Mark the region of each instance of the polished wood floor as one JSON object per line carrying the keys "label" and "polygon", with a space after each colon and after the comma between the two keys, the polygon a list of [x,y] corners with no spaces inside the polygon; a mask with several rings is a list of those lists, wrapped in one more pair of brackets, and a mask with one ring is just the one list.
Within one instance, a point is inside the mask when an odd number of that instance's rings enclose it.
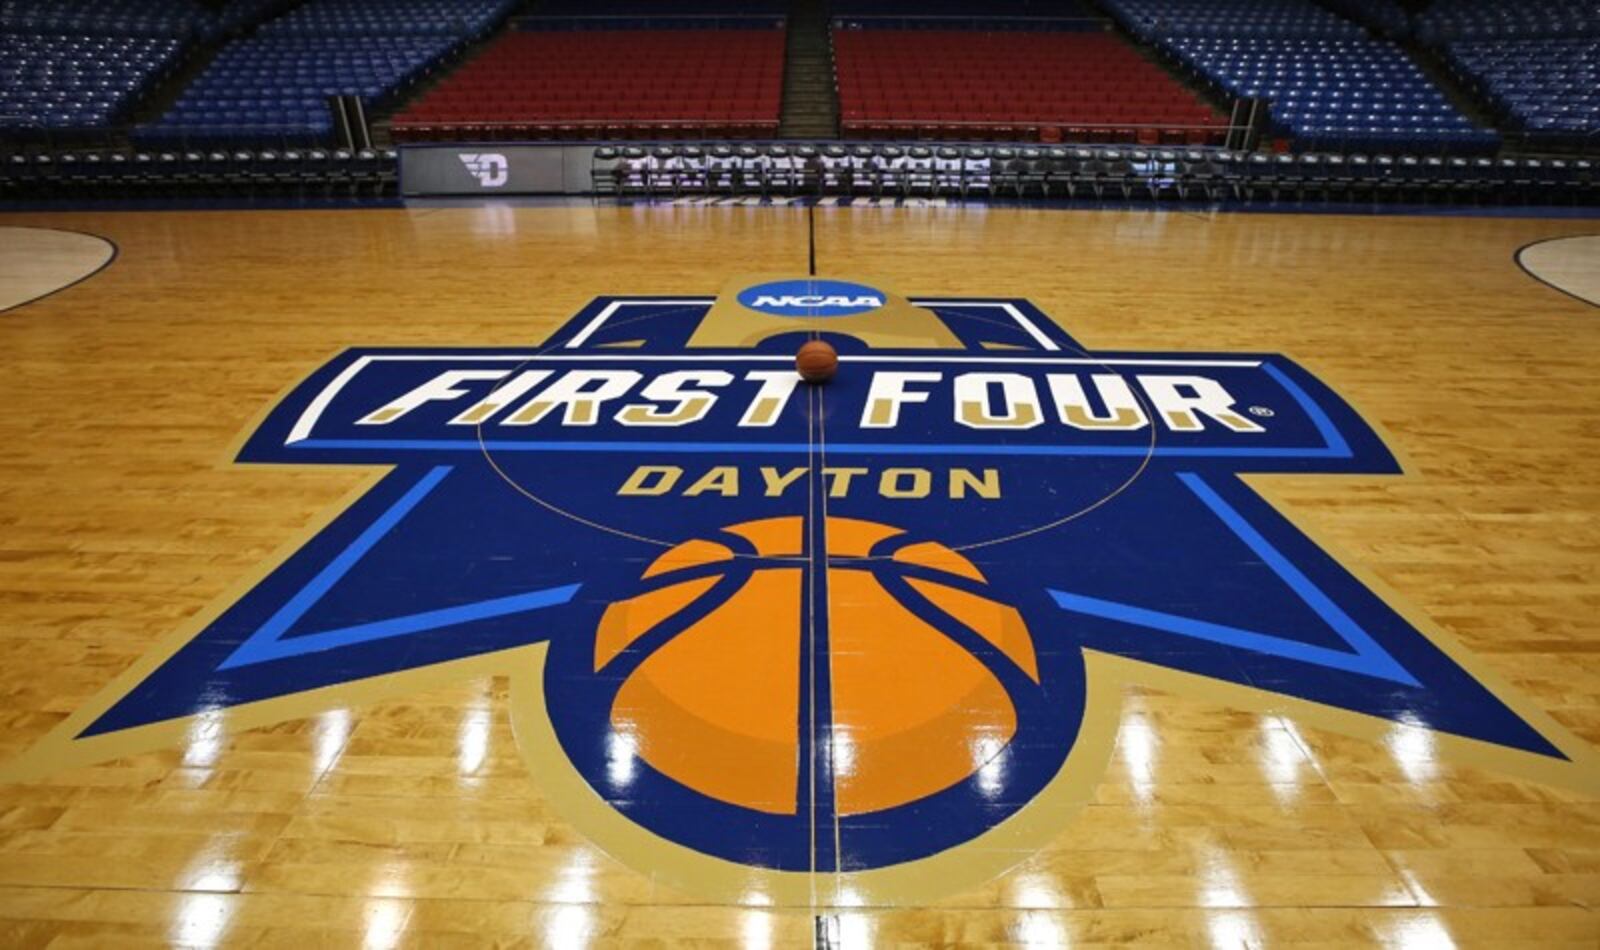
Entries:
{"label": "polished wood floor", "polygon": [[[1592,795],[1451,761],[1416,734],[1336,735],[1276,710],[1237,710],[1152,689],[1129,689],[1112,762],[1088,804],[1040,851],[992,882],[925,907],[769,908],[709,903],[616,863],[560,820],[516,750],[502,679],[488,678],[66,771],[0,787],[0,946],[296,946],[871,945],[1600,947],[1600,802]],[[278,395],[347,344],[498,345],[534,341],[597,294],[708,294],[729,274],[803,269],[807,223],[800,209],[588,207],[0,215],[0,227],[52,227],[106,236],[121,252],[97,277],[0,316],[0,763],[25,751],[162,638],[368,481],[359,469],[230,466],[235,440]],[[1532,280],[1513,260],[1531,242],[1595,232],[1592,221],[1003,210],[823,209],[816,217],[819,269],[873,275],[907,294],[1028,296],[1092,348],[1287,352],[1328,382],[1382,430],[1409,470],[1404,478],[1253,478],[1301,528],[1346,554],[1586,744],[1600,736],[1600,309]]]}

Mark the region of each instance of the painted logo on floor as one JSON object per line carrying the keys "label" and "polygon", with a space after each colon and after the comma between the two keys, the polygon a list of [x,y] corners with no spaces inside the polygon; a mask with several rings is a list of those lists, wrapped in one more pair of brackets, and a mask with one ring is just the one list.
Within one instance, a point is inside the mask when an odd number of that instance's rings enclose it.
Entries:
{"label": "painted logo on floor", "polygon": [[[33,761],[94,760],[175,737],[199,716],[247,727],[415,686],[415,676],[510,675],[517,735],[536,780],[583,832],[641,870],[709,888],[760,888],[815,902],[817,872],[827,872],[834,898],[923,894],[1000,868],[1056,829],[1104,768],[1123,682],[1144,680],[1359,733],[1378,723],[1432,731],[1464,757],[1567,783],[1576,743],[1545,717],[1510,699],[1399,612],[1238,478],[1247,473],[1399,475],[1397,461],[1351,407],[1299,365],[1276,354],[1088,352],[1024,299],[906,300],[869,283],[749,277],[714,299],[598,298],[539,347],[348,350],[285,396],[246,441],[238,463],[383,466],[388,473],[286,558],[66,724]],[[797,344],[821,333],[842,353],[839,377],[821,388],[800,383],[791,364]]]}

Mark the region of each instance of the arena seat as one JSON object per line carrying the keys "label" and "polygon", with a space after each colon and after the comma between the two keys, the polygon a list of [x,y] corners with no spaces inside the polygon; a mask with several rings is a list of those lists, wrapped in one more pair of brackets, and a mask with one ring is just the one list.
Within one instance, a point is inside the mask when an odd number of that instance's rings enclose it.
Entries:
{"label": "arena seat", "polygon": [[977,17],[1004,18],[1045,18],[1054,19],[1095,17],[1099,16],[1077,0],[988,0],[982,3],[971,0],[834,0],[830,9],[834,18],[880,17],[933,19]]}
{"label": "arena seat", "polygon": [[1446,51],[1459,76],[1496,110],[1509,130],[1516,129],[1538,143],[1576,147],[1592,146],[1600,142],[1600,36],[1452,42]]}
{"label": "arena seat", "polygon": [[9,134],[26,135],[30,130],[45,135],[84,130],[104,130],[119,121],[147,90],[181,60],[186,41],[168,37],[127,37],[76,35],[0,35],[0,127]]}
{"label": "arena seat", "polygon": [[634,18],[660,16],[683,17],[718,17],[748,15],[781,16],[788,12],[790,5],[786,0],[673,0],[666,2],[659,0],[542,0],[535,9],[535,17],[581,17],[597,20],[614,17]]}
{"label": "arena seat", "polygon": [[1498,115],[1510,133],[1520,134],[1534,144],[1585,148],[1600,144],[1600,6],[1589,0],[1529,0],[1513,5],[1467,0],[1438,0],[1418,18],[1418,36],[1437,45],[1460,79]]}
{"label": "arena seat", "polygon": [[1148,38],[1180,36],[1232,39],[1276,38],[1358,39],[1366,35],[1360,26],[1309,0],[1137,0],[1108,0],[1106,5],[1113,15],[1137,35]]}
{"label": "arena seat", "polygon": [[1513,4],[1499,0],[1435,0],[1417,18],[1417,36],[1425,42],[1437,45],[1456,40],[1485,40],[1588,37],[1600,36],[1600,6],[1590,0],[1519,0]]}
{"label": "arena seat", "polygon": [[1276,0],[1270,3],[1231,0],[1108,0],[1108,6],[1127,27],[1162,47],[1228,96],[1268,99],[1277,133],[1308,149],[1391,149],[1425,151],[1488,152],[1498,148],[1498,135],[1473,123],[1396,43],[1368,37],[1361,27],[1308,0]]}
{"label": "arena seat", "polygon": [[1385,37],[1399,39],[1409,36],[1412,31],[1411,13],[1396,0],[1322,0],[1323,5]]}
{"label": "arena seat", "polygon": [[1225,132],[1225,118],[1110,34],[1050,30],[998,32],[835,28],[834,44],[843,131],[849,136],[1027,140],[1068,138],[1079,141],[1220,142]]}
{"label": "arena seat", "polygon": [[15,137],[56,137],[66,133],[103,131],[119,122],[155,84],[181,62],[194,37],[213,29],[216,18],[191,0],[7,0],[0,8],[0,129]]}
{"label": "arena seat", "polygon": [[209,30],[216,17],[194,0],[5,0],[0,6],[0,32],[15,35],[30,35],[185,38]]}
{"label": "arena seat", "polygon": [[749,136],[769,134],[777,129],[783,77],[784,33],[781,29],[665,30],[540,30],[510,33],[395,118],[392,128],[397,141],[474,139],[651,138],[694,136]]}
{"label": "arena seat", "polygon": [[515,0],[470,0],[461,4],[441,0],[311,0],[262,25],[255,33],[228,44],[161,118],[138,129],[134,137],[141,143],[322,145],[330,143],[334,124],[326,99],[338,95],[359,97],[369,106],[380,105],[472,39],[490,29],[510,11]]}

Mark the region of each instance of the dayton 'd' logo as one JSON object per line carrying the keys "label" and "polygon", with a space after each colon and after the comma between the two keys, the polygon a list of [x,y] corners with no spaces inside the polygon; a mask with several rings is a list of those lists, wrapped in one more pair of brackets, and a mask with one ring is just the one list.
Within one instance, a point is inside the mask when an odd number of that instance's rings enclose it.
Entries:
{"label": "dayton 'd' logo", "polygon": [[467,171],[475,177],[483,188],[501,188],[509,182],[509,162],[503,154],[493,153],[462,153],[458,157]]}
{"label": "dayton 'd' logo", "polygon": [[[1303,534],[1237,477],[1241,473],[1399,473],[1393,457],[1351,408],[1297,364],[1277,355],[1087,352],[1025,300],[906,301],[863,284],[800,280],[743,283],[719,299],[599,298],[540,346],[504,349],[354,349],[335,357],[277,405],[244,446],[239,462],[386,466],[391,471],[285,560],[111,687],[7,773],[19,776],[180,741],[192,717],[243,728],[466,675],[508,674],[519,741],[539,785],[583,832],[644,871],[712,892],[801,901],[917,899],[993,872],[1060,828],[1105,765],[1122,682],[1153,682],[1248,706],[1282,702],[1314,724],[1363,733],[1376,721],[1436,731],[1441,748],[1463,758],[1564,785],[1593,786],[1590,754],[1544,715],[1507,700]],[[842,373],[827,387],[800,386],[791,366],[796,342],[820,331],[841,349]]]}

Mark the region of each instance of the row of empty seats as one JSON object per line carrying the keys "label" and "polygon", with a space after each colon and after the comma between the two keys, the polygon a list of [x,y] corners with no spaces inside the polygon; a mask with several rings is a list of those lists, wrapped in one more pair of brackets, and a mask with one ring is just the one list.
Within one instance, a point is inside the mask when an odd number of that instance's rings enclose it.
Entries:
{"label": "row of empty seats", "polygon": [[777,127],[781,103],[784,55],[783,30],[669,30],[537,31],[510,33],[395,118],[392,127],[398,141],[415,141],[476,135],[489,138],[661,137],[771,134]]}
{"label": "row of empty seats", "polygon": [[1231,39],[1258,38],[1285,38],[1358,39],[1366,34],[1357,24],[1310,0],[1109,0],[1107,6],[1130,30],[1145,38],[1204,37]]}
{"label": "row of empty seats", "polygon": [[1109,5],[1129,27],[1164,48],[1182,64],[1229,98],[1267,99],[1277,134],[1311,150],[1328,148],[1436,150],[1473,154],[1498,149],[1499,136],[1468,118],[1396,43],[1371,37],[1357,25],[1308,0],[1161,0],[1109,0]]}
{"label": "row of empty seats", "polygon": [[1416,19],[1415,29],[1419,39],[1427,43],[1438,44],[1454,40],[1494,40],[1551,37],[1558,38],[1600,35],[1600,5],[1590,0],[1454,0],[1434,0]]}
{"label": "row of empty seats", "polygon": [[538,16],[603,18],[607,17],[688,16],[783,15],[788,12],[790,4],[784,0],[678,0],[668,3],[656,0],[541,0],[532,12]]}
{"label": "row of empty seats", "polygon": [[137,130],[136,139],[147,144],[271,143],[305,145],[330,143],[335,120],[326,100],[333,96],[356,96],[370,107],[387,101],[510,12],[515,0],[472,0],[464,5],[435,0],[310,0],[224,48],[160,119]]}
{"label": "row of empty seats", "polygon": [[0,5],[0,32],[21,35],[90,36],[115,37],[212,38],[247,27],[294,4],[298,0],[229,0],[225,3],[202,5],[194,0],[5,0]]}
{"label": "row of empty seats", "polygon": [[478,33],[501,18],[511,5],[503,0],[394,0],[388,3],[369,0],[315,0],[263,25],[258,32],[263,36],[341,37],[354,38],[408,36],[466,36]]}
{"label": "row of empty seats", "polygon": [[595,151],[591,174],[595,193],[627,197],[828,195],[873,198],[1001,196],[1125,201],[1131,199],[1402,201],[1484,201],[1593,202],[1600,198],[1600,178],[1590,160],[1504,159],[1353,153],[1262,154],[1215,149],[1155,149],[1077,146],[908,146],[886,143],[869,145],[717,145],[603,147]]}
{"label": "row of empty seats", "polygon": [[1541,142],[1579,147],[1600,144],[1600,36],[1587,38],[1462,41],[1449,44],[1448,53],[1460,76],[1488,101],[1508,126]]}
{"label": "row of empty seats", "polygon": [[1049,31],[1005,32],[835,29],[833,36],[843,132],[849,136],[1052,139],[1063,135],[1080,140],[1221,142],[1227,124],[1221,115],[1109,34]]}
{"label": "row of empty seats", "polygon": [[1267,39],[1230,40],[1178,38],[1171,41],[1171,48],[1183,62],[1212,79],[1232,96],[1268,99],[1279,130],[1309,148],[1449,148],[1465,152],[1491,151],[1499,145],[1497,136],[1470,121],[1396,44],[1388,41]]}
{"label": "row of empty seats", "polygon": [[17,134],[57,134],[70,131],[104,129],[123,119],[148,90],[181,61],[187,43],[175,37],[0,34],[0,129]]}
{"label": "row of empty seats", "polygon": [[0,31],[15,34],[184,38],[203,31],[213,23],[213,15],[194,0],[7,0],[0,8]]}
{"label": "row of empty seats", "polygon": [[373,102],[422,74],[428,66],[449,52],[457,42],[453,37],[368,37],[355,47],[342,38],[253,37],[232,43],[187,88],[163,117],[138,131],[143,142],[290,141],[305,144],[327,141],[333,132],[333,117],[326,99],[335,95],[354,95]]}
{"label": "row of empty seats", "polygon": [[1404,38],[1412,32],[1412,13],[1396,0],[1320,0],[1326,7],[1382,36],[1394,39]]}

